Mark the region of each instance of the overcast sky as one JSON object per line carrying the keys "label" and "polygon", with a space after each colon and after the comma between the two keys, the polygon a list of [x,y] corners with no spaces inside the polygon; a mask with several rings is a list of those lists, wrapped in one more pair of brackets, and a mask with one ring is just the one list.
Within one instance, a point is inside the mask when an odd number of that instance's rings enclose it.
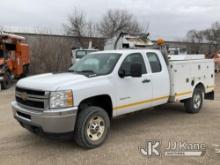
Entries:
{"label": "overcast sky", "polygon": [[6,0],[2,0],[0,4],[1,9],[0,14],[0,26],[7,28],[20,30],[23,29],[29,31],[37,27],[41,29],[49,29],[56,33],[62,30],[62,24],[66,22],[67,15],[69,15],[75,7],[86,11],[88,18],[95,21],[99,20],[104,12],[109,9],[126,9],[135,15],[142,24],[150,24],[150,31],[153,38],[162,37],[170,40],[179,39],[185,36],[187,31],[191,29],[204,29],[210,26],[214,21],[220,21],[220,0],[146,0]]}

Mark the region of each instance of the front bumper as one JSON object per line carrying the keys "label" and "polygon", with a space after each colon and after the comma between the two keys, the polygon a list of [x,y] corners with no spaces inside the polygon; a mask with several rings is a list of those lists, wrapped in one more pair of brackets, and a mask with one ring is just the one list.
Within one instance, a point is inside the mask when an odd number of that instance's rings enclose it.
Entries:
{"label": "front bumper", "polygon": [[37,112],[35,111],[29,110],[18,105],[16,101],[13,101],[11,104],[12,106],[14,118],[23,126],[27,128],[26,126],[37,128],[41,129],[43,132],[48,133],[57,133],[55,134],[73,132],[75,124],[77,112],[78,108],[76,107],[69,108],[56,110],[49,110],[41,112]]}

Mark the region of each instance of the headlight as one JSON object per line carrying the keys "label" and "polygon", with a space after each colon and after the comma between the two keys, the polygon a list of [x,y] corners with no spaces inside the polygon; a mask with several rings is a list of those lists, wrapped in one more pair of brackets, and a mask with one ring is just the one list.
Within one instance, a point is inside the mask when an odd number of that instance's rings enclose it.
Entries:
{"label": "headlight", "polygon": [[50,95],[50,108],[52,109],[61,108],[65,108],[72,107],[73,105],[73,97],[72,90],[66,90],[68,91],[63,91],[51,92]]}

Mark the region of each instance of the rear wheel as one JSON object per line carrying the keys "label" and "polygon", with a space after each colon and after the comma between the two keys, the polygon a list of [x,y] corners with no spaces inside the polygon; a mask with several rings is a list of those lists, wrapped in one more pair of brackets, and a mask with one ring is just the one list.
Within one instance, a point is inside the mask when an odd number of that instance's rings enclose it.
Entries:
{"label": "rear wheel", "polygon": [[197,113],[201,110],[203,103],[204,96],[204,92],[203,89],[199,88],[195,88],[193,94],[192,98],[190,98],[186,100],[185,100],[184,104],[186,112],[191,113]]}
{"label": "rear wheel", "polygon": [[106,111],[100,107],[92,106],[84,109],[80,112],[77,118],[77,120],[74,133],[74,137],[77,144],[82,147],[91,149],[99,146],[104,142],[107,137],[110,127],[110,120],[108,115]]}

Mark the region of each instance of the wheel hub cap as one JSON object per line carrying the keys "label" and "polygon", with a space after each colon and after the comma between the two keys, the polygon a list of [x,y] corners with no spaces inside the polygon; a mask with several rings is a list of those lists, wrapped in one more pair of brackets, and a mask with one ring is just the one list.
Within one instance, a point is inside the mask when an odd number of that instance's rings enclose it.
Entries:
{"label": "wheel hub cap", "polygon": [[94,116],[96,117],[92,117],[89,121],[87,129],[87,134],[90,140],[95,141],[99,140],[102,136],[105,130],[105,123],[103,118],[99,116]]}
{"label": "wheel hub cap", "polygon": [[194,105],[194,108],[198,109],[200,107],[201,103],[201,96],[198,94],[196,94],[193,101]]}

